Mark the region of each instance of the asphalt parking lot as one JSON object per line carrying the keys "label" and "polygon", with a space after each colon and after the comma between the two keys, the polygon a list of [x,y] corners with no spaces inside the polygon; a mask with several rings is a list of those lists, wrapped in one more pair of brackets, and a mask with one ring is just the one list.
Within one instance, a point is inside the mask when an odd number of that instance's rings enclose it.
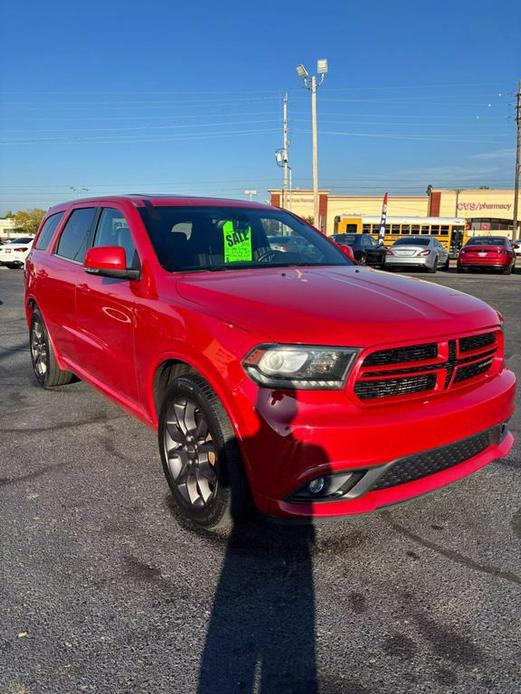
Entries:
{"label": "asphalt parking lot", "polygon": [[[55,391],[43,391],[32,378],[22,306],[23,272],[0,269],[0,693],[83,692],[227,692],[374,694],[425,692],[520,692],[521,673],[521,459],[519,442],[510,456],[445,489],[392,509],[312,529],[259,525],[221,535],[196,533],[176,521],[158,459],[155,433],[130,417],[81,381]],[[507,355],[510,366],[521,374],[521,272],[510,276],[439,273],[426,279],[482,297],[503,313],[506,324]],[[511,422],[520,437],[520,413]]]}

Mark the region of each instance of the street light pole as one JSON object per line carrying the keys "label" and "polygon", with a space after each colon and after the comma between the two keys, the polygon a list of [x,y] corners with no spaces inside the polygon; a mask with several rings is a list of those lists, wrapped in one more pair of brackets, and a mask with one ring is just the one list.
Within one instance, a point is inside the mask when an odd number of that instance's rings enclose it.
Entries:
{"label": "street light pole", "polygon": [[516,152],[515,171],[514,190],[513,223],[512,240],[517,240],[519,228],[518,225],[518,206],[519,190],[521,161],[521,79],[518,84],[518,89],[516,97],[516,128],[517,132],[516,145]]}
{"label": "street light pole", "polygon": [[314,225],[320,229],[319,208],[318,172],[318,145],[317,122],[316,96],[317,88],[317,82],[316,77],[314,74],[311,79],[311,105],[312,127],[312,170],[313,192]]}
{"label": "street light pole", "polygon": [[316,96],[318,87],[323,83],[324,78],[328,71],[328,63],[327,59],[319,59],[317,62],[317,72],[320,77],[318,80],[316,75],[310,75],[304,66],[300,63],[296,68],[297,74],[303,81],[305,87],[310,90],[311,94],[312,139],[312,170],[313,192],[313,207],[314,213],[313,217],[314,225],[320,230],[321,226],[319,200],[318,175],[318,143],[317,120],[317,109]]}
{"label": "street light pole", "polygon": [[70,186],[69,185],[69,189],[70,189],[78,196],[76,197],[81,197],[82,193],[89,192],[90,189],[86,187]]}

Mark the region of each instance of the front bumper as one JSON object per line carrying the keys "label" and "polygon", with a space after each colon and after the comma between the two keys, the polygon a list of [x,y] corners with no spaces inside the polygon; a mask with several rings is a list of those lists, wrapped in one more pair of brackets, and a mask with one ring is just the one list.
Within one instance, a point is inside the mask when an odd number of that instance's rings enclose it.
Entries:
{"label": "front bumper", "polygon": [[[397,460],[369,471],[361,481],[344,498],[337,501],[309,504],[286,500],[278,505],[279,511],[286,515],[297,517],[314,516],[320,518],[366,513],[384,506],[395,504],[426,493],[447,485],[472,473],[490,462],[506,455],[512,447],[514,440],[512,434],[505,429],[502,436],[495,442],[492,438],[492,432],[501,430],[504,425],[499,425],[491,430],[491,440],[485,450],[459,463],[449,465],[441,471],[423,475],[413,480],[382,488],[378,488],[379,481],[385,478],[395,468],[399,466],[408,459]],[[441,453],[442,448],[429,451],[434,457]],[[421,457],[421,454],[410,458]],[[461,441],[454,445],[465,443]]]}
{"label": "front bumper", "polygon": [[505,369],[500,374],[472,387],[433,397],[374,407],[361,408],[350,402],[342,391],[292,393],[256,388],[243,403],[246,411],[255,416],[256,424],[250,428],[254,434],[240,440],[247,466],[254,500],[258,510],[266,514],[282,517],[330,517],[369,512],[381,506],[392,504],[443,486],[470,473],[495,459],[508,454],[514,438],[508,433],[468,459],[416,480],[379,489],[369,489],[354,498],[348,496],[335,500],[292,500],[296,491],[319,476],[349,471],[382,471],[382,467],[401,459],[452,444],[484,432],[508,421],[514,410],[515,375]]}

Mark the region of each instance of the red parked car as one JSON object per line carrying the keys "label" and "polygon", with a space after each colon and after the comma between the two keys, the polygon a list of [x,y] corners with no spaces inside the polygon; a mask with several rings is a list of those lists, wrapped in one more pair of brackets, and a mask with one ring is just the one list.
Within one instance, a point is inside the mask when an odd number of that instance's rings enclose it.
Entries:
{"label": "red parked car", "polygon": [[[43,387],[63,386],[78,375],[157,431],[163,467],[177,506],[196,523],[214,527],[230,516],[241,518],[252,506],[264,514],[281,517],[323,517],[366,512],[427,492],[459,479],[510,451],[513,440],[507,424],[513,411],[515,376],[505,366],[501,315],[476,298],[435,285],[354,265],[334,244],[302,220],[280,209],[247,202],[167,196],[129,196],[78,200],[51,208],[42,224],[27,264],[25,303],[34,373]],[[269,240],[283,235],[294,239],[287,252],[272,248]]]}
{"label": "red parked car", "polygon": [[506,237],[500,236],[477,236],[470,239],[460,251],[457,263],[457,272],[465,272],[472,269],[483,268],[488,268],[498,270],[506,274],[510,274],[515,266],[516,255],[510,240]]}

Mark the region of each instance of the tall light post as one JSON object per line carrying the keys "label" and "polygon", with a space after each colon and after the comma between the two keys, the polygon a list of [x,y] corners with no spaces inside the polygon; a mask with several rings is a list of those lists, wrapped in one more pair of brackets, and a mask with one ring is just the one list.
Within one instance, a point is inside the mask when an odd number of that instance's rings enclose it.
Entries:
{"label": "tall light post", "polygon": [[89,192],[90,189],[86,187],[70,186],[69,185],[69,189],[70,189],[80,198],[83,193]]}
{"label": "tall light post", "polygon": [[328,63],[327,59],[319,59],[317,62],[317,72],[319,78],[315,75],[310,76],[304,65],[300,64],[296,67],[297,74],[303,81],[304,87],[311,91],[312,139],[312,161],[313,183],[313,195],[314,225],[320,229],[319,208],[318,177],[318,146],[317,123],[316,95],[318,87],[322,84],[328,71]]}

